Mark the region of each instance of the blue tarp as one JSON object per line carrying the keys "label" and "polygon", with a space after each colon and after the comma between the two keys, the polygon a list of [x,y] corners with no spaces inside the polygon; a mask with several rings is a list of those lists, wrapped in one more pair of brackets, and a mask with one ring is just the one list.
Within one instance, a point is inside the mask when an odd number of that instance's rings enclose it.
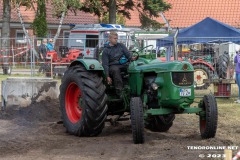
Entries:
{"label": "blue tarp", "polygon": [[[237,43],[240,42],[240,31],[233,27],[216,20],[209,17],[208,17],[203,20],[187,28],[180,30],[177,39],[177,44],[182,44],[203,43],[210,43],[233,42]],[[157,42],[157,47],[172,46],[173,44],[173,38],[174,34],[171,35],[162,39],[158,39]]]}

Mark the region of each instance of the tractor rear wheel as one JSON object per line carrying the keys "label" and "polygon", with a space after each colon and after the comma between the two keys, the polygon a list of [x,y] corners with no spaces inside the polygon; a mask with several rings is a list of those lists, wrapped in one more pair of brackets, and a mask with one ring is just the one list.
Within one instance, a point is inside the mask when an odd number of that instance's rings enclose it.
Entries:
{"label": "tractor rear wheel", "polygon": [[62,79],[62,82],[60,88],[60,109],[62,113],[63,123],[69,133],[78,136],[96,136],[101,133],[104,126],[105,120],[107,116],[107,104],[106,106],[107,97],[105,93],[105,87],[102,81],[101,75],[97,72],[92,71],[90,72],[86,70],[83,66],[78,65],[69,68],[65,73]]}
{"label": "tractor rear wheel", "polygon": [[201,107],[203,110],[202,114],[200,111],[200,113],[199,120],[201,137],[204,139],[206,139],[215,137],[216,131],[217,129],[218,113],[217,105],[215,97],[213,95],[209,94],[210,95],[205,95],[203,98],[203,102],[201,106]]}
{"label": "tractor rear wheel", "polygon": [[217,63],[217,71],[219,78],[226,79],[228,74],[227,72],[229,67],[230,56],[229,56],[228,52],[223,53],[225,54],[220,55]]}
{"label": "tractor rear wheel", "polygon": [[210,84],[208,83],[204,83],[203,80],[206,79],[210,79],[212,74],[210,68],[205,65],[201,64],[196,64],[198,65],[193,65],[194,69],[194,80],[196,83],[196,88],[194,89],[198,90],[202,89],[206,89],[208,88]]}
{"label": "tractor rear wheel", "polygon": [[149,120],[147,121],[147,125],[146,125],[148,129],[152,130],[150,131],[159,132],[164,132],[168,131],[173,124],[173,120],[175,119],[175,114],[168,114],[170,115],[157,116],[153,116],[149,117]]}
{"label": "tractor rear wheel", "polygon": [[140,144],[144,143],[144,127],[143,110],[143,106],[142,101],[140,97],[133,97],[130,102],[131,118],[131,123],[133,138],[133,142],[136,144]]}

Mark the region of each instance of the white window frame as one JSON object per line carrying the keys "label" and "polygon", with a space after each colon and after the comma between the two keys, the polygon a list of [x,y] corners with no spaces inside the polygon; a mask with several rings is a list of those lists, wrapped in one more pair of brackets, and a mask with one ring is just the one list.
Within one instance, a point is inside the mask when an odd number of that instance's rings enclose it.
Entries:
{"label": "white window frame", "polygon": [[[28,42],[27,41],[25,34],[24,36],[24,31],[22,30],[16,30],[16,43],[24,44]],[[23,34],[23,37],[18,37],[18,34]],[[28,33],[28,30],[27,31]]]}
{"label": "white window frame", "polygon": [[[63,44],[61,45],[65,46],[68,46],[68,42],[70,33],[71,32],[66,30],[64,31],[63,32]],[[68,37],[64,36],[67,34],[65,33],[68,33]]]}

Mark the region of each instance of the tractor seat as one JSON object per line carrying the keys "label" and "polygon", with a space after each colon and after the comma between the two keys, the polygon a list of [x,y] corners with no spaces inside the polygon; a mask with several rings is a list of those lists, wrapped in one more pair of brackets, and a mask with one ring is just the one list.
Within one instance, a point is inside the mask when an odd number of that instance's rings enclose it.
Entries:
{"label": "tractor seat", "polygon": [[66,58],[66,56],[69,52],[69,48],[66,46],[59,46],[59,52],[62,58]]}

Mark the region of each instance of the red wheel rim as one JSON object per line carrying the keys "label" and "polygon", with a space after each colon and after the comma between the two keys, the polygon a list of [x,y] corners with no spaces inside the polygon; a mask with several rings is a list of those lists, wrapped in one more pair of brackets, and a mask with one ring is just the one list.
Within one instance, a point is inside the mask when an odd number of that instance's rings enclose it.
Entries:
{"label": "red wheel rim", "polygon": [[69,119],[72,123],[76,123],[80,120],[82,115],[81,98],[82,94],[80,89],[75,82],[71,82],[68,87],[66,92],[65,103],[65,107],[67,115]]}
{"label": "red wheel rim", "polygon": [[200,131],[203,132],[206,128],[206,120],[200,120]]}

